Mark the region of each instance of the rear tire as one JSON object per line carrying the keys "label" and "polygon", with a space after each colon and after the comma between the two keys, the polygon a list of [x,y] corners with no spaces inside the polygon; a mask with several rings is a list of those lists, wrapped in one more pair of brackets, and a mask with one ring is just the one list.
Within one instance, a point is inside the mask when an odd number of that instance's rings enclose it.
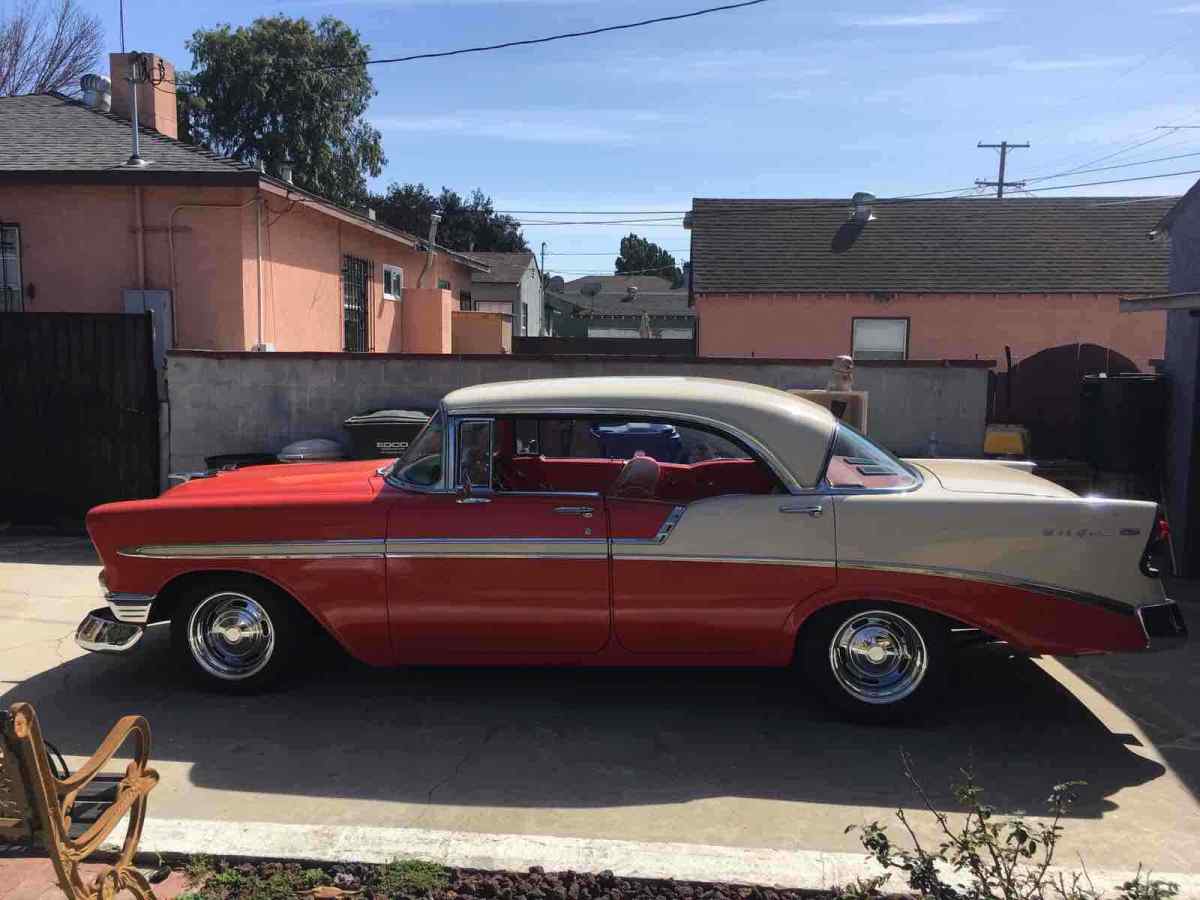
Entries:
{"label": "rear tire", "polygon": [[171,618],[171,649],[178,666],[202,688],[229,693],[254,693],[278,682],[289,670],[302,649],[308,632],[305,622],[294,601],[277,588],[250,577],[222,576],[191,587],[180,598]]}
{"label": "rear tire", "polygon": [[948,627],[941,618],[916,608],[888,602],[858,601],[823,609],[806,622],[797,645],[797,664],[807,679],[830,705],[850,719],[870,724],[883,724],[916,718],[928,711],[945,689],[949,669]]}

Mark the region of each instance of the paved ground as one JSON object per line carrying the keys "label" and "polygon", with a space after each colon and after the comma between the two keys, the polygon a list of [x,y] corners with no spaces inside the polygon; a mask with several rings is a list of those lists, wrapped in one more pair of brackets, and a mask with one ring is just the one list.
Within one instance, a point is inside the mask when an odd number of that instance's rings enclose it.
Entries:
{"label": "paved ground", "polygon": [[[0,702],[34,701],[46,730],[73,763],[92,750],[117,716],[136,711],[150,718],[161,784],[152,797],[151,818],[384,826],[843,852],[859,849],[844,826],[890,817],[895,807],[916,802],[901,775],[897,752],[904,747],[940,806],[953,808],[948,788],[960,766],[972,765],[1000,807],[1038,813],[1053,782],[1085,778],[1084,798],[1067,824],[1066,863],[1082,852],[1091,867],[1132,869],[1141,861],[1159,871],[1200,872],[1200,643],[1180,652],[1062,662],[1013,659],[991,648],[968,654],[940,719],[921,728],[869,729],[835,721],[785,674],[756,671],[370,670],[336,656],[312,660],[308,678],[286,691],[244,699],[202,694],[171,679],[166,663],[166,634],[154,627],[135,657],[84,655],[71,640],[81,614],[97,604],[96,561],[87,541],[61,538],[0,538]],[[1186,607],[1195,631],[1200,620],[1200,602]]]}

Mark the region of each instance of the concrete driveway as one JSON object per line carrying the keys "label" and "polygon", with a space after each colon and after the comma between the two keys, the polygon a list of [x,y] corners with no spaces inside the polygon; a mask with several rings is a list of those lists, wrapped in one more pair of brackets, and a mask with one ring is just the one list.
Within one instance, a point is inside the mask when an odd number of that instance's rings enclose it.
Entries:
{"label": "concrete driveway", "polygon": [[[203,694],[169,675],[165,629],[153,628],[135,655],[122,658],[84,654],[72,643],[73,629],[85,611],[99,604],[96,559],[86,540],[58,538],[0,538],[0,702],[33,701],[46,731],[74,764],[92,750],[118,715],[134,712],[148,716],[154,733],[153,759],[163,778],[151,801],[151,817],[290,823],[336,823],[843,852],[860,849],[845,825],[890,818],[898,805],[914,807],[917,798],[902,777],[897,753],[905,748],[939,806],[954,809],[949,788],[961,767],[970,765],[1001,809],[1041,813],[1051,784],[1073,778],[1089,782],[1069,822],[1062,861],[1070,866],[1081,852],[1091,868],[1132,869],[1141,861],[1157,871],[1200,872],[1200,640],[1181,652],[1066,662],[1016,659],[993,647],[964,653],[955,687],[939,719],[920,728],[870,729],[836,721],[785,673],[757,671],[369,670],[332,652],[312,660],[309,675],[285,691],[245,699]],[[932,836],[931,817],[917,816],[920,830]],[[1185,610],[1196,629],[1200,603]]]}

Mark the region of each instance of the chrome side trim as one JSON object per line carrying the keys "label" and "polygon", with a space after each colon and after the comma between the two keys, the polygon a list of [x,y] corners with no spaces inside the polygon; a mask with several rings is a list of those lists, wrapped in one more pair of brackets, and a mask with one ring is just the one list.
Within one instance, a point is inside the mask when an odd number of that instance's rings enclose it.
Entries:
{"label": "chrome side trim", "polygon": [[610,541],[615,545],[656,545],[665,543],[676,526],[686,512],[687,506],[677,505],[672,510],[654,537],[650,538],[614,538]]}
{"label": "chrome side trim", "polygon": [[604,538],[484,538],[468,539],[419,538],[390,540],[386,542],[386,558],[413,558],[572,559],[606,560],[608,556],[608,541]]}
{"label": "chrome side trim", "polygon": [[147,624],[151,608],[156,595],[135,593],[105,591],[105,599],[115,619],[121,622],[137,624]]}
{"label": "chrome side trim", "polygon": [[170,559],[289,559],[381,557],[385,551],[385,540],[371,539],[194,544],[144,545],[119,549],[117,554],[127,557]]}
{"label": "chrome side trim", "polygon": [[606,554],[550,553],[532,551],[519,553],[498,551],[492,552],[484,550],[474,552],[453,550],[417,552],[388,552],[387,559],[516,559],[606,561],[608,558]]}
{"label": "chrome side trim", "polygon": [[618,561],[682,562],[705,563],[764,565],[798,567],[829,568],[837,567],[836,561],[827,559],[805,559],[772,557],[726,556],[713,555],[707,556],[667,555],[652,553],[626,553],[613,553],[613,559]]}
{"label": "chrome side trim", "polygon": [[875,561],[839,560],[839,567],[845,569],[859,569],[906,574],[917,574],[996,584],[1040,593],[1099,607],[1118,614],[1136,616],[1136,607],[1121,602],[1115,599],[1091,593],[997,573],[921,564],[889,563]]}

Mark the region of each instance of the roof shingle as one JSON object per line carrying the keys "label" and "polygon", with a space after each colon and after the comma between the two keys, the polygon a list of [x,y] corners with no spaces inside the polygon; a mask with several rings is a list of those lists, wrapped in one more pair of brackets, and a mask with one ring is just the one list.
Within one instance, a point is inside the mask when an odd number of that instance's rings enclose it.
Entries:
{"label": "roof shingle", "polygon": [[1088,197],[882,201],[874,205],[874,218],[856,236],[849,221],[850,201],[822,199],[766,200],[694,199],[692,214],[693,289],[697,293],[730,292],[899,291],[926,292],[1105,292],[1162,293],[1167,283],[1167,249],[1164,242],[1149,242],[1146,235],[1174,202],[1172,198],[1146,203],[1143,198],[1104,198]]}
{"label": "roof shingle", "polygon": [[488,266],[490,271],[473,273],[472,282],[485,283],[514,284],[519,283],[530,264],[537,264],[534,255],[531,251],[515,252],[486,252],[468,251],[468,255]]}

